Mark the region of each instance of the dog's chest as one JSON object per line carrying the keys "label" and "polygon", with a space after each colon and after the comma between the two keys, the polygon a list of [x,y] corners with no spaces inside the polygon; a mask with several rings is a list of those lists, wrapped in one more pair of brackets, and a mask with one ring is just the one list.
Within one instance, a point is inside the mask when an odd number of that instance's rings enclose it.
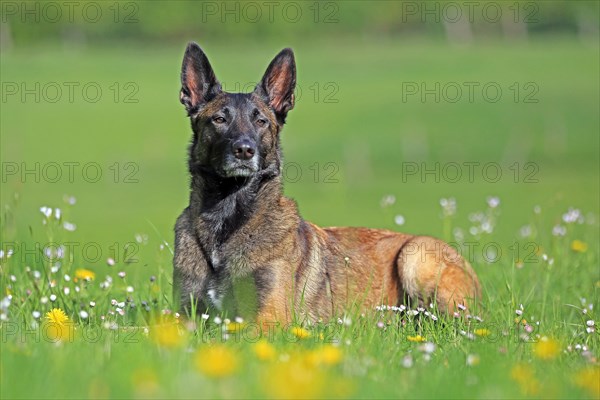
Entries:
{"label": "dog's chest", "polygon": [[232,293],[237,282],[251,275],[252,269],[249,260],[244,253],[236,252],[232,252],[214,247],[209,254],[209,258],[213,268],[213,272],[209,277],[207,283],[205,296],[209,303],[215,308],[220,311],[224,311],[231,299]]}

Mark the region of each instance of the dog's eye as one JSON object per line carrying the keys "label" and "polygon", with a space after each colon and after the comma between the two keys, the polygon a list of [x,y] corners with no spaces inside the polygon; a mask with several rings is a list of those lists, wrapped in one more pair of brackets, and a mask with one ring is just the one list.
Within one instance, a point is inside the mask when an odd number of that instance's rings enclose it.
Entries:
{"label": "dog's eye", "polygon": [[217,123],[218,124],[222,124],[226,122],[225,118],[218,116],[213,118],[213,122]]}
{"label": "dog's eye", "polygon": [[256,122],[257,125],[261,127],[265,126],[267,122],[265,119],[258,119]]}

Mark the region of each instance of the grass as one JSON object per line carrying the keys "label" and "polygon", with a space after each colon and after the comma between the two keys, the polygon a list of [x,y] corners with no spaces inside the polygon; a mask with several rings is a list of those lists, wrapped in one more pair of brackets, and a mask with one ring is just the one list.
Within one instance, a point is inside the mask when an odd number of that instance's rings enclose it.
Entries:
{"label": "grass", "polygon": [[[2,248],[0,288],[2,300],[1,398],[173,397],[495,397],[599,398],[599,334],[587,321],[598,321],[600,281],[599,264],[598,48],[567,40],[511,45],[495,42],[457,49],[434,43],[407,44],[366,39],[360,43],[295,45],[302,94],[283,133],[284,153],[289,166],[285,192],[296,199],[305,218],[322,225],[360,225],[436,235],[459,244],[481,278],[484,291],[482,306],[471,315],[443,316],[434,309],[410,313],[388,310],[352,311],[336,320],[298,330],[301,320],[256,343],[252,321],[214,321],[216,315],[191,321],[172,310],[171,285],[172,224],[187,201],[186,146],[191,132],[177,97],[181,46],[155,49],[117,48],[21,50],[2,55],[2,81],[28,85],[67,82],[98,83],[104,93],[96,104],[84,101],[79,91],[72,103],[64,95],[55,103],[8,97],[2,104]],[[474,102],[403,101],[399,90],[405,82],[470,82],[497,82],[506,94],[513,83],[535,82],[539,103],[514,102],[508,95],[493,104],[477,96]],[[256,81],[277,49],[289,42],[267,46],[205,46],[214,68],[225,85]],[[478,169],[472,181],[402,175],[408,161],[429,169],[455,162],[499,163],[503,178],[489,183]],[[64,162],[99,163],[103,175],[97,183],[87,182],[78,168],[71,183]],[[64,326],[60,341],[45,315],[53,308],[63,309],[72,323]],[[62,166],[62,178],[54,184],[41,172],[52,161]],[[9,175],[6,165],[33,168],[40,162],[40,175]],[[135,83],[137,103],[124,103],[127,82]],[[329,81],[338,89],[334,103],[324,102]],[[61,209],[60,217],[40,213],[41,206]],[[440,199],[453,197],[458,207],[440,208]],[[533,171],[538,183],[527,182],[523,174]],[[61,243],[64,249],[46,256],[44,246],[56,250]],[[116,103],[111,87],[116,81],[120,91]],[[75,231],[66,230],[63,222],[75,223]],[[519,163],[519,178],[514,180],[514,163]],[[403,226],[394,224],[397,214],[404,218]],[[527,162],[535,163],[536,170],[524,169]],[[316,82],[320,92],[316,99],[312,85]],[[127,183],[126,173],[138,181]]]}

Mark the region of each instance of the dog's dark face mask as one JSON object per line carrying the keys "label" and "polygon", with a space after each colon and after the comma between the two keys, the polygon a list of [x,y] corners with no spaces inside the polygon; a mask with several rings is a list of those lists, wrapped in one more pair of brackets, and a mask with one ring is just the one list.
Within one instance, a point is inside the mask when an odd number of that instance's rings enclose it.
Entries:
{"label": "dog's dark face mask", "polygon": [[190,173],[195,174],[211,174],[222,178],[247,179],[267,170],[279,173],[280,164],[279,149],[279,133],[285,121],[287,113],[294,105],[294,91],[296,79],[294,56],[290,49],[284,49],[272,61],[262,79],[252,93],[231,93],[223,92],[206,56],[197,44],[189,43],[184,56],[181,75],[182,87],[179,99],[185,106],[191,121],[194,136],[190,150]]}

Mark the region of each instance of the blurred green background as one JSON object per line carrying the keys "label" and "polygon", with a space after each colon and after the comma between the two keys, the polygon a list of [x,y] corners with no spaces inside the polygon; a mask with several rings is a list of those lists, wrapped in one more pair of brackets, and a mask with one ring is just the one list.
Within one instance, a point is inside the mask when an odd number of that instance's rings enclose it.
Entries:
{"label": "blurred green background", "polygon": [[[508,241],[533,218],[533,206],[540,205],[545,226],[560,222],[560,214],[571,206],[599,214],[599,92],[598,1],[475,2],[211,2],[189,1],[93,2],[2,2],[1,76],[2,86],[1,123],[2,192],[4,241],[34,239],[41,220],[39,206],[64,207],[63,195],[75,196],[77,203],[63,217],[78,228],[63,240],[100,243],[105,254],[91,265],[104,266],[112,242],[121,246],[139,234],[172,242],[174,219],[188,203],[187,146],[192,134],[183,108],[178,100],[180,63],[186,43],[193,39],[203,47],[226,90],[250,89],[279,49],[290,46],[295,50],[298,72],[298,100],[283,132],[284,157],[287,164],[285,193],[297,200],[303,217],[321,225],[352,225],[389,228],[448,237],[440,221],[440,198],[456,197],[458,207],[455,225],[469,230],[468,213],[485,208],[487,196],[499,196],[502,210],[494,240]],[[500,165],[501,179],[491,183],[495,169],[482,170],[488,164]],[[461,165],[462,177],[454,182],[455,173],[448,163]],[[395,204],[381,207],[382,197],[395,195]],[[420,169],[416,175],[406,175],[407,163]],[[423,168],[437,170],[439,178],[432,174],[420,177]],[[471,180],[466,163],[477,163]],[[404,225],[395,225],[396,214],[404,217]],[[103,176],[93,182],[98,166]],[[467,85],[476,85],[470,98]],[[56,167],[62,175],[54,182]],[[35,170],[23,177],[23,169]]]}

